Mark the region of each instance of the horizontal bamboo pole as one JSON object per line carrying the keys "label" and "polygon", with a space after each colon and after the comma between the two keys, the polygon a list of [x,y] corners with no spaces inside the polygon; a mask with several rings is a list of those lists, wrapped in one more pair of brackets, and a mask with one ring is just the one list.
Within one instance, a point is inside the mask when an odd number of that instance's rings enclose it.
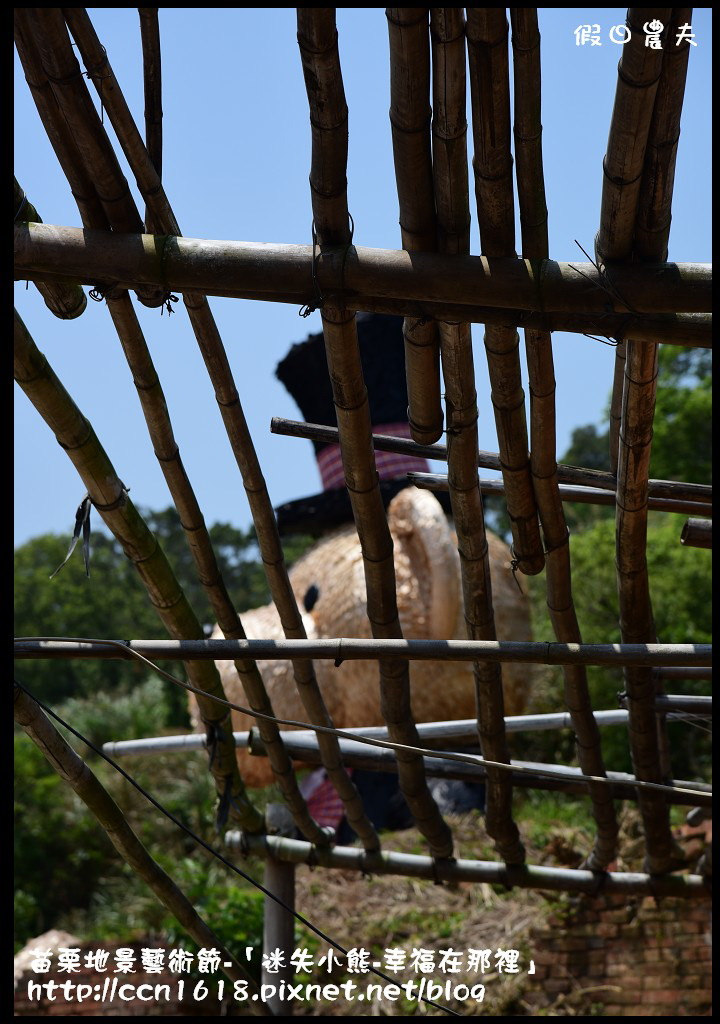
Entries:
{"label": "horizontal bamboo pole", "polygon": [[244,980],[251,995],[248,1001],[248,1012],[253,1015],[272,1016],[261,996],[258,985],[200,916],[186,896],[147,851],[130,826],[119,807],[85,762],[70,746],[31,697],[15,683],[14,690],[14,717],[60,777],[73,789],[96,819],[122,858],[151,889],[161,904],[172,914],[187,933],[200,947],[213,948],[219,951],[223,971],[231,981]]}
{"label": "horizontal bamboo pole", "polygon": [[[650,496],[708,504],[712,503],[712,485],[650,479],[649,492]],[[389,435],[373,434],[372,441],[376,450],[416,456],[438,461],[447,461],[447,446],[439,444],[418,445],[411,441]],[[338,432],[336,427],[291,420],[279,417],[272,417],[270,427],[272,433],[326,442],[332,444],[338,443]],[[606,490],[615,493],[617,482],[615,476],[611,473],[562,464],[558,464],[558,480],[563,483]],[[500,470],[499,455],[481,450],[478,454],[478,468]]]}
{"label": "horizontal bamboo pole", "polygon": [[666,665],[703,666],[712,664],[712,644],[566,644],[555,642],[505,641],[365,639],[345,638],[314,640],[131,640],[123,642],[123,647],[97,640],[88,641],[58,640],[47,641],[22,638],[14,641],[14,657],[21,659],[42,658],[134,658],[133,651],[146,657],[174,660],[224,660],[236,658],[273,661],[299,657],[336,661],[377,659],[514,662],[533,664],[574,664],[656,666]]}
{"label": "horizontal bamboo pole", "polygon": [[[126,286],[136,283],[161,285],[181,291],[200,290],[206,293],[242,297],[287,294],[289,301],[316,295],[312,274],[313,246],[196,239],[171,235],[123,234],[44,224],[31,224],[15,231],[16,272],[59,273],[80,279],[107,280]],[[316,262],[317,283],[322,293],[341,296],[347,305],[354,297],[396,299],[411,302],[443,303],[448,308],[472,306],[512,310],[522,309],[540,312],[572,312],[606,317],[630,311],[608,293],[608,286],[593,264],[418,252],[325,244]],[[613,281],[634,313],[702,313],[711,311],[712,265],[700,263],[662,263],[653,265],[625,265],[613,270]]]}
{"label": "horizontal bamboo pole", "polygon": [[[79,316],[85,311],[87,304],[87,299],[83,290],[79,285],[73,284],[36,282],[36,287],[41,294],[47,307],[56,316],[61,319],[73,319]],[[35,208],[29,201],[24,191],[14,178],[13,202],[14,203],[14,222],[29,222],[42,223],[42,219]]]}
{"label": "horizontal bamboo pole", "polygon": [[[512,759],[506,762],[516,770],[503,770],[502,774],[512,785],[524,788],[563,792],[586,796],[588,784],[580,767],[525,761]],[[461,751],[455,752],[439,751],[423,757],[427,777],[486,784],[489,772],[498,769],[478,763],[470,763],[470,758],[476,755]],[[351,767],[372,771],[397,772],[397,758],[392,749],[368,745],[356,740],[341,739],[340,746],[344,762]],[[675,782],[671,788],[662,791],[670,802],[688,806],[711,806],[712,790],[709,785],[692,782]],[[287,752],[294,760],[313,765],[321,763],[316,736],[288,731],[284,737]],[[602,773],[609,783],[592,783],[607,790],[609,799],[637,800],[636,779],[632,774],[608,771]],[[254,728],[250,731],[249,752],[256,756],[267,756],[258,730]]]}
{"label": "horizontal bamboo pole", "polygon": [[[559,484],[560,499],[564,502],[572,502],[615,507],[616,498],[614,493],[596,488]],[[692,502],[676,499],[650,497],[646,506],[651,510],[680,513],[696,512],[702,514],[710,514],[711,507],[699,502]],[[418,487],[433,491],[448,491],[448,476],[443,474],[422,473],[411,472],[407,474],[410,482]],[[482,495],[504,495],[506,490],[503,481],[480,479],[479,484]]]}
{"label": "horizontal bamboo pole", "polygon": [[692,518],[687,520],[683,528],[681,535],[681,544],[694,547],[712,549],[712,521],[705,519]]}
{"label": "horizontal bamboo pole", "polygon": [[282,837],[245,838],[241,833],[227,832],[225,839],[228,846],[262,856],[272,856],[279,860],[350,870],[358,870],[365,874],[392,875],[427,879],[439,882],[482,882],[511,887],[559,891],[583,892],[589,895],[618,893],[628,896],[645,895],[706,899],[711,897],[711,889],[701,875],[671,875],[660,878],[641,873],[599,872],[542,866],[516,865],[460,859],[438,862],[428,857],[404,853],[386,852],[371,856],[356,848],[335,846],[331,849],[316,849],[311,844]]}

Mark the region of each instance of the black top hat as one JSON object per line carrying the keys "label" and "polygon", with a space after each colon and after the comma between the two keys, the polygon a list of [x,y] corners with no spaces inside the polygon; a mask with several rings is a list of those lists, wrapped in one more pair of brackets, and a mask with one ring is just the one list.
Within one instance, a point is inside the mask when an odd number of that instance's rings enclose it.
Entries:
{"label": "black top hat", "polygon": [[[359,313],[356,319],[361,362],[368,395],[371,420],[375,432],[410,438],[402,327],[404,318],[385,314]],[[353,519],[349,496],[344,484],[344,477],[339,445],[313,441],[324,488],[320,494],[286,503],[276,509],[280,534],[299,533],[319,534]],[[276,375],[295,400],[307,422],[337,426],[337,422],[322,333],[318,333],[293,346],[276,368]],[[408,471],[428,471],[428,461],[418,457],[375,451],[382,498],[386,506],[399,491],[408,485]]]}

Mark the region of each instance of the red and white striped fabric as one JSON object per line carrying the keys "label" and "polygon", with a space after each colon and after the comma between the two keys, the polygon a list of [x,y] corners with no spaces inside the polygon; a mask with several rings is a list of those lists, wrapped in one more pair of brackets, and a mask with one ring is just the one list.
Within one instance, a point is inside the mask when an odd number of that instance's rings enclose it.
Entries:
{"label": "red and white striped fabric", "polygon": [[[425,458],[375,450],[376,467],[381,481],[401,477],[410,472],[429,472],[429,464]],[[339,443],[325,447],[318,453],[317,458],[324,490],[330,490],[343,487],[345,482],[340,447]],[[373,433],[405,438],[410,438],[410,426],[406,423],[373,425]]]}
{"label": "red and white striped fabric", "polygon": [[[344,815],[344,806],[324,768],[319,768],[300,781],[299,786],[300,791],[307,803],[310,814],[320,826],[328,826],[337,829]],[[350,775],[351,769],[346,769]]]}

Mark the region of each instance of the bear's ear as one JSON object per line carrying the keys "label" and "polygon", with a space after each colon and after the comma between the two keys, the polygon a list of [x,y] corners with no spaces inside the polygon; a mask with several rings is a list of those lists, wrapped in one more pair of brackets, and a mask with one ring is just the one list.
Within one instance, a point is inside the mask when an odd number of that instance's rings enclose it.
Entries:
{"label": "bear's ear", "polygon": [[395,561],[398,589],[398,600],[402,617],[403,589],[403,575],[409,571],[409,578],[417,581],[417,589],[413,593],[412,602],[419,600],[423,606],[421,617],[417,608],[412,610],[412,619],[424,619],[424,635],[433,639],[450,639],[455,637],[461,601],[459,557],[444,510],[431,492],[408,486],[398,493],[388,507],[388,521],[395,548]]}

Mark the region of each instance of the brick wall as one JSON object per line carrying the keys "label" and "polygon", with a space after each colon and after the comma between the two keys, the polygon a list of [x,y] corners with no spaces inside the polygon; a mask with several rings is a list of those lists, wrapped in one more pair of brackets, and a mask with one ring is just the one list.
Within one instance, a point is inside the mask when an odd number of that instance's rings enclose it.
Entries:
{"label": "brick wall", "polygon": [[658,1016],[709,1015],[711,1006],[711,902],[676,899],[631,898],[615,895],[594,899],[583,897],[565,898],[548,918],[546,924],[532,933],[529,950],[536,964],[533,992],[527,994],[536,1008],[579,1009],[599,1015]]}

